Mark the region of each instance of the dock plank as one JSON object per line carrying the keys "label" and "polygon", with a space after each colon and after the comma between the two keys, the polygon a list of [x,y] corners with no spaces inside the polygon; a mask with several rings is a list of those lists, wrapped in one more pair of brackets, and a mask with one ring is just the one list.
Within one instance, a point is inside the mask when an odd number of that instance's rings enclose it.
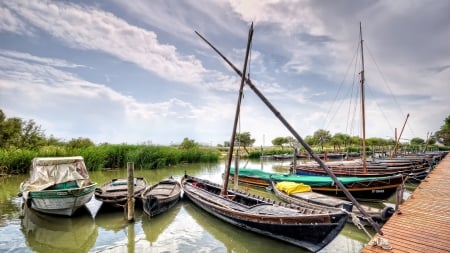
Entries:
{"label": "dock plank", "polygon": [[[383,249],[379,246],[366,246],[359,252],[364,253],[384,253],[388,252],[399,253],[415,253],[432,252],[439,253],[450,252],[450,188],[448,184],[450,181],[450,155],[447,155],[430,173],[426,179],[422,181],[412,194],[400,207],[401,214],[396,213],[386,222],[382,228],[383,234],[382,238],[387,240],[392,247],[391,251]],[[380,237],[378,234],[374,238]]]}

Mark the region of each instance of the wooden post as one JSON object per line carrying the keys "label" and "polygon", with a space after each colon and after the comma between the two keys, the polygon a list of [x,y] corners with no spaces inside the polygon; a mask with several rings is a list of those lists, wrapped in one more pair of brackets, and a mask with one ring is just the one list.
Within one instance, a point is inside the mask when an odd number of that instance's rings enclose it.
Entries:
{"label": "wooden post", "polygon": [[127,163],[128,183],[128,187],[127,206],[127,217],[128,221],[134,221],[134,208],[135,204],[134,193],[134,164],[133,162],[129,162]]}
{"label": "wooden post", "polygon": [[239,178],[239,174],[238,176],[239,170],[239,153],[237,150],[235,157],[235,164],[234,181],[234,190],[238,190]]}

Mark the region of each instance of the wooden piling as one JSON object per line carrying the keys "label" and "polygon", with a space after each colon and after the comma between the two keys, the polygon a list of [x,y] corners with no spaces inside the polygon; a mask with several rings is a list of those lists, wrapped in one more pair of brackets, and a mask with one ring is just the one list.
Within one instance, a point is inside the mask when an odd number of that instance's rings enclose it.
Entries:
{"label": "wooden piling", "polygon": [[127,205],[127,217],[128,221],[134,221],[134,208],[135,204],[134,193],[134,163],[132,162],[128,162],[127,164],[128,182],[128,186]]}

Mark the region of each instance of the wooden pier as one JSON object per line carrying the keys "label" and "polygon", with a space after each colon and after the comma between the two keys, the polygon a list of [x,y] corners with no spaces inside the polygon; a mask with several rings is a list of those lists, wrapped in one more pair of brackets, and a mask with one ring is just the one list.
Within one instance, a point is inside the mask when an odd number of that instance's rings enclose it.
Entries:
{"label": "wooden pier", "polygon": [[[386,250],[379,246],[372,246],[368,245],[360,251],[363,253],[385,253],[390,252],[397,253],[434,252],[432,253],[446,252],[450,252],[450,155],[448,154],[434,169],[425,180],[423,180],[413,193],[404,203],[400,205],[400,214],[394,214],[382,228],[383,235],[382,238],[386,239],[392,248],[391,250]],[[379,237],[377,234],[374,239]]]}

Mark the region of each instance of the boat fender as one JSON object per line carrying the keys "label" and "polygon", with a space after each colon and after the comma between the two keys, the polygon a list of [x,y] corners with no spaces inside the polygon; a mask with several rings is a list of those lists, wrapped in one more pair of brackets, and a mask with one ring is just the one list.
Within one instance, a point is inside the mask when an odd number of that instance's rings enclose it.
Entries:
{"label": "boat fender", "polygon": [[382,210],[381,214],[381,218],[385,220],[386,220],[392,216],[395,212],[395,209],[392,207],[386,207]]}

